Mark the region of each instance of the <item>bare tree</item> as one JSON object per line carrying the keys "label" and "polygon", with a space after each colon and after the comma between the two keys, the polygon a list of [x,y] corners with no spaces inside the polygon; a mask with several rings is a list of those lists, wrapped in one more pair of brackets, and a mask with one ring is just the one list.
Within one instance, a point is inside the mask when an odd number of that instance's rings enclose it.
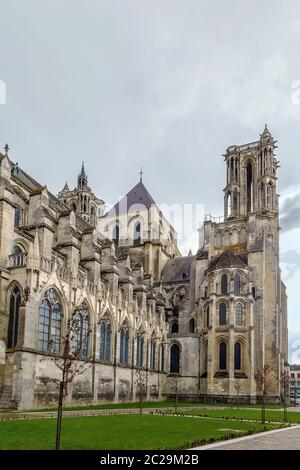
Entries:
{"label": "bare tree", "polygon": [[171,380],[170,381],[171,389],[173,393],[175,396],[175,400],[174,405],[175,413],[177,413],[178,403],[178,395],[180,388],[179,382],[178,380],[178,376],[173,376]]}
{"label": "bare tree", "polygon": [[265,416],[266,398],[267,394],[274,383],[276,379],[273,369],[269,364],[265,364],[263,367],[258,369],[255,375],[255,379],[257,384],[258,389],[262,392],[262,401],[261,406],[262,404],[261,413],[261,423],[265,423]]}
{"label": "bare tree", "polygon": [[[62,351],[58,357],[52,357],[51,359],[62,372],[61,380],[59,382],[59,393],[57,417],[56,438],[56,442],[55,449],[58,450],[60,449],[63,402],[64,397],[67,396],[68,390],[68,385],[73,381],[75,377],[85,372],[90,365],[85,362],[80,362],[80,353],[81,345],[79,340],[81,333],[81,322],[75,313],[67,320],[66,333],[61,339]],[[86,333],[89,337],[90,330]]]}
{"label": "bare tree", "polygon": [[137,369],[136,372],[136,374],[135,383],[138,389],[139,396],[140,414],[144,413],[143,412],[143,398],[145,390],[146,384],[146,373],[145,371],[141,369]]}
{"label": "bare tree", "polygon": [[290,380],[288,372],[285,369],[277,378],[277,380],[281,387],[283,394],[283,409],[284,407],[283,419],[284,423],[288,423],[288,416],[287,405],[289,394],[289,388]]}
{"label": "bare tree", "polygon": [[236,379],[234,385],[235,391],[236,389],[237,397],[237,409],[239,409],[240,399],[240,393],[242,389],[242,387],[240,379]]}

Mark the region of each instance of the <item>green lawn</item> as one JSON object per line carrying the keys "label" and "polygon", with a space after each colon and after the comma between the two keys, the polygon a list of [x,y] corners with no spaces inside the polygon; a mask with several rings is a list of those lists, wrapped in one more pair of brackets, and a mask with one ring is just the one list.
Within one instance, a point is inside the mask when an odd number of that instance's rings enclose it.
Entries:
{"label": "green lawn", "polygon": [[[256,423],[238,422],[230,420],[208,419],[194,419],[190,417],[157,416],[152,415],[113,415],[107,416],[63,418],[61,445],[62,449],[117,450],[164,450],[186,448],[215,440],[220,440],[225,438],[242,436],[250,432],[257,432],[276,428],[276,425],[263,425]],[[39,419],[37,420],[10,420],[0,421],[0,449],[25,449],[29,450],[40,449],[54,449],[56,419]]]}
{"label": "green lawn", "polygon": [[[237,419],[249,419],[260,420],[261,415],[261,411],[258,409],[253,410],[243,409],[228,409],[217,409],[211,410],[197,409],[189,411],[180,411],[180,413],[187,415],[196,415],[201,416]],[[266,420],[273,421],[277,421],[282,422],[283,418],[283,411],[271,410],[266,409]],[[288,412],[288,421],[291,423],[300,423],[300,412]]]}
{"label": "green lawn", "polygon": [[[97,404],[74,406],[64,406],[64,410],[69,411],[85,410],[118,409],[126,409],[139,408],[139,402],[125,402],[123,403]],[[174,408],[175,406],[174,401],[159,401],[151,402],[143,402],[143,408]],[[194,402],[178,402],[177,407],[199,407],[203,406],[228,407],[228,404],[216,403],[215,404]],[[52,411],[57,409],[53,407],[51,408],[42,408],[38,409],[26,410],[25,411],[37,412],[46,411]],[[283,405],[268,405],[268,408],[272,409],[281,408]],[[258,405],[241,405],[241,408],[253,407],[255,408],[260,406]],[[0,412],[6,412],[9,410],[2,409]],[[17,412],[16,410],[11,410]]]}

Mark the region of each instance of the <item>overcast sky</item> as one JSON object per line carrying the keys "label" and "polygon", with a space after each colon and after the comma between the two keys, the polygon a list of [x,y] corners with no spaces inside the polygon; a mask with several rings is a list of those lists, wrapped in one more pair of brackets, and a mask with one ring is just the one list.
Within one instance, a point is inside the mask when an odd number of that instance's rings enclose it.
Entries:
{"label": "overcast sky", "polygon": [[[144,170],[144,183],[157,202],[205,204],[205,212],[222,215],[225,172],[222,154],[229,145],[250,142],[258,139],[265,123],[278,140],[279,178],[282,212],[282,229],[281,242],[283,269],[289,296],[289,328],[293,336],[300,337],[300,317],[297,294],[300,278],[300,186],[298,137],[299,133],[300,109],[296,87],[300,76],[300,1],[295,1],[167,0],[0,0],[0,80],[4,81],[7,89],[6,104],[0,106],[0,146],[8,142],[11,148],[11,158],[56,194],[68,179],[69,187],[74,187],[81,162],[85,161],[90,183],[96,194],[108,203],[114,203],[137,182],[140,165]],[[181,246],[186,254],[189,242],[194,252],[197,247],[193,236]]]}

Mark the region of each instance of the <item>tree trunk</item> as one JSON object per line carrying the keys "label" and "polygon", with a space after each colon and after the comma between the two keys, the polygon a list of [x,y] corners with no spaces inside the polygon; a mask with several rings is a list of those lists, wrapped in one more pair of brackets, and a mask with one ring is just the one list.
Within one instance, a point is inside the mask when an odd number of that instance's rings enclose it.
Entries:
{"label": "tree trunk", "polygon": [[263,392],[262,401],[261,417],[261,423],[264,424],[265,422],[265,395]]}
{"label": "tree trunk", "polygon": [[140,414],[144,413],[143,412],[142,402],[143,398],[142,395],[142,391],[140,387]]}
{"label": "tree trunk", "polygon": [[60,382],[59,393],[59,399],[57,417],[56,437],[56,444],[55,448],[56,450],[60,450],[61,431],[62,413],[63,403],[64,385],[64,381]]}

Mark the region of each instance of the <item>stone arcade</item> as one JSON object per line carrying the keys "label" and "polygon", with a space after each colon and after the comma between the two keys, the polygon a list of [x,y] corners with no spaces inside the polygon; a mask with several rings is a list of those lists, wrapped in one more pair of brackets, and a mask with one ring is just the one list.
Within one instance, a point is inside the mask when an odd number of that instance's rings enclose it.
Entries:
{"label": "stone arcade", "polygon": [[[57,400],[59,372],[50,358],[59,354],[67,319],[75,312],[81,320],[81,330],[78,340],[78,361],[90,361],[91,366],[76,378],[69,389],[67,401],[78,403],[108,401],[137,400],[135,373],[140,367],[146,370],[145,399],[160,400],[173,393],[171,379],[178,376],[178,390],[182,399],[234,401],[236,397],[235,382],[239,379],[242,400],[249,402],[259,400],[260,391],[256,389],[255,372],[267,362],[278,375],[287,365],[287,298],[279,267],[278,195],[276,191],[278,162],[274,154],[276,142],[266,126],[258,141],[245,145],[228,147],[225,155],[226,175],[224,218],[216,220],[207,215],[202,229],[201,244],[196,255],[181,256],[177,247],[176,232],[163,215],[141,180],[125,197],[106,213],[104,201],[93,195],[83,164],[75,190],[70,190],[67,183],[57,198],[12,161],[8,146],[0,157],[0,343],[3,353],[0,362],[0,407],[16,406],[23,409],[48,405]],[[280,386],[275,382],[269,398],[276,401],[281,395]]]}

